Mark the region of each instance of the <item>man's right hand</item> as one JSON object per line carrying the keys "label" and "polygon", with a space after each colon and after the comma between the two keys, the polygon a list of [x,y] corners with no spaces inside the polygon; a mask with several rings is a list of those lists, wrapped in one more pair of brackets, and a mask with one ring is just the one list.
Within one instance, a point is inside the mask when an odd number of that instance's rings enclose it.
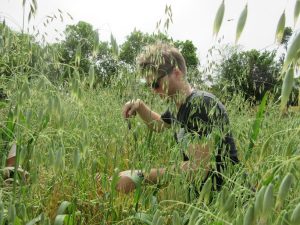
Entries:
{"label": "man's right hand", "polygon": [[139,99],[135,100],[128,101],[127,104],[126,102],[123,108],[123,112],[122,113],[124,118],[129,118],[136,115],[137,109],[138,111],[140,104],[143,102]]}

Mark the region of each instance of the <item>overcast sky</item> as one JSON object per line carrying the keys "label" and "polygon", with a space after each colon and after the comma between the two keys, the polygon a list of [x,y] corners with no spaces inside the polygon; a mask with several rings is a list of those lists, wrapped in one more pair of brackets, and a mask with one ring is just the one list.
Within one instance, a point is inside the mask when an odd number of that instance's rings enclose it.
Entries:
{"label": "overcast sky", "polygon": [[[156,24],[160,19],[165,20],[164,10],[166,5],[171,5],[173,16],[173,24],[170,24],[169,33],[175,40],[192,40],[197,47],[199,55],[204,56],[213,43],[212,31],[214,19],[221,0],[132,0],[37,0],[38,4],[38,12],[36,17],[31,24],[26,26],[32,27],[34,24],[38,26],[40,30],[45,31],[49,34],[48,40],[54,41],[59,35],[53,30],[63,31],[66,24],[73,24],[81,20],[85,21],[92,24],[94,28],[99,30],[100,40],[109,40],[111,32],[116,38],[118,43],[122,44],[126,38],[135,28],[142,31],[151,33],[155,31]],[[240,39],[239,43],[247,49],[253,48],[260,49],[273,44],[274,40],[277,23],[283,11],[286,10],[286,24],[293,27],[293,11],[296,0],[248,0],[248,17],[244,31]],[[247,1],[243,0],[225,0],[225,15],[219,37],[225,36],[221,43],[233,43],[235,39],[235,31],[238,18]],[[1,5],[0,10],[1,19],[6,16],[6,23],[17,29],[22,26],[22,0],[0,0]],[[73,16],[74,20],[69,19],[65,14],[65,19],[63,23],[59,21],[51,24],[45,29],[43,26],[43,22],[46,16],[58,12],[57,9],[70,13]],[[299,21],[295,28],[299,28]]]}

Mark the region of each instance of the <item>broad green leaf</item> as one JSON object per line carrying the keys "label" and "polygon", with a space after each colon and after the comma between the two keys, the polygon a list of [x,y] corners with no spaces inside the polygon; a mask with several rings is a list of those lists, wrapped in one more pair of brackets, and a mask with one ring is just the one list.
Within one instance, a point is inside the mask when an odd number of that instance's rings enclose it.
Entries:
{"label": "broad green leaf", "polygon": [[282,87],[281,96],[281,101],[280,108],[282,112],[286,109],[286,105],[289,99],[289,97],[293,87],[294,75],[294,68],[293,63],[289,68],[289,69],[286,73],[284,79]]}
{"label": "broad green leaf", "polygon": [[57,215],[54,222],[54,225],[72,225],[73,223],[72,215],[68,215],[64,214],[65,215]]}
{"label": "broad green leaf", "polygon": [[236,38],[235,43],[237,43],[243,30],[247,19],[248,10],[248,6],[247,3],[243,10],[241,14],[240,15],[237,26],[236,31]]}
{"label": "broad green leaf", "polygon": [[300,50],[300,33],[299,31],[291,41],[291,43],[288,48],[284,63],[282,70],[283,72],[287,72],[286,71],[292,62],[297,61],[299,56],[298,54]]}
{"label": "broad green leaf", "polygon": [[297,0],[295,4],[294,11],[294,25],[295,27],[300,13],[300,0]]}
{"label": "broad green leaf", "polygon": [[223,0],[217,12],[214,22],[213,32],[213,36],[217,36],[219,32],[220,28],[222,24],[223,19],[225,10],[225,5],[224,0]]}
{"label": "broad green leaf", "polygon": [[286,18],[285,13],[285,12],[284,10],[278,22],[276,31],[276,35],[275,40],[278,42],[276,43],[281,43],[283,37],[285,25]]}
{"label": "broad green leaf", "polygon": [[262,121],[264,117],[264,114],[267,100],[268,96],[268,93],[266,93],[263,98],[258,110],[255,120],[252,126],[252,128],[250,132],[250,137],[249,135],[250,142],[245,157],[246,160],[251,156],[254,145],[258,137]]}
{"label": "broad green leaf", "polygon": [[57,211],[57,215],[62,215],[67,213],[71,213],[67,211],[69,210],[68,209],[72,204],[72,203],[68,201],[63,201],[60,205]]}

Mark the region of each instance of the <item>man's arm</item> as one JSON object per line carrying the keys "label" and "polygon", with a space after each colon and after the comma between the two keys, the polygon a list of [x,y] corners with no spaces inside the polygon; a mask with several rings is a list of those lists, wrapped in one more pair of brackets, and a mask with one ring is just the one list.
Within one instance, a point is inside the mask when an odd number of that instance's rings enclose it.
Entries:
{"label": "man's arm", "polygon": [[182,162],[180,166],[181,169],[186,172],[191,171],[191,172],[196,171],[200,169],[202,169],[205,171],[205,175],[207,175],[210,169],[210,165],[211,153],[208,144],[190,144],[188,151],[188,153],[189,161]]}
{"label": "man's arm", "polygon": [[[204,175],[203,179],[206,177],[210,169],[210,163],[211,153],[209,149],[209,145],[207,144],[191,144],[188,151],[189,153],[189,159],[191,160],[187,161],[181,162],[179,166],[179,170],[187,173],[192,172],[196,172],[200,170],[204,171]],[[153,184],[157,183],[158,179],[165,174],[168,170],[167,168],[152,168],[148,174],[145,174],[145,180],[147,183],[151,183]],[[175,170],[177,168],[174,164],[171,168],[171,170]]]}
{"label": "man's arm", "polygon": [[137,112],[142,119],[148,127],[150,129],[154,131],[159,132],[163,130],[165,128],[169,128],[170,126],[162,120],[160,114],[157,113],[151,110],[142,100],[138,99],[137,100],[133,100],[128,102],[124,105],[123,111],[123,115],[126,119],[132,116]]}

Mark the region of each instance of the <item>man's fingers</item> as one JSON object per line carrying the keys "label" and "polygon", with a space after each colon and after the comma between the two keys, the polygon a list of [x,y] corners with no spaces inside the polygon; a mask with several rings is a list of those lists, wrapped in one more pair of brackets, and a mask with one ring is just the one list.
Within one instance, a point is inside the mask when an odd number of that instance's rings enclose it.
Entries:
{"label": "man's fingers", "polygon": [[135,111],[134,107],[130,108],[130,110],[128,112],[128,117],[132,116],[136,114]]}
{"label": "man's fingers", "polygon": [[124,118],[128,118],[132,116],[135,116],[136,115],[136,111],[139,106],[139,102],[135,101],[136,100],[132,100],[128,102],[124,105],[123,112],[123,116]]}

